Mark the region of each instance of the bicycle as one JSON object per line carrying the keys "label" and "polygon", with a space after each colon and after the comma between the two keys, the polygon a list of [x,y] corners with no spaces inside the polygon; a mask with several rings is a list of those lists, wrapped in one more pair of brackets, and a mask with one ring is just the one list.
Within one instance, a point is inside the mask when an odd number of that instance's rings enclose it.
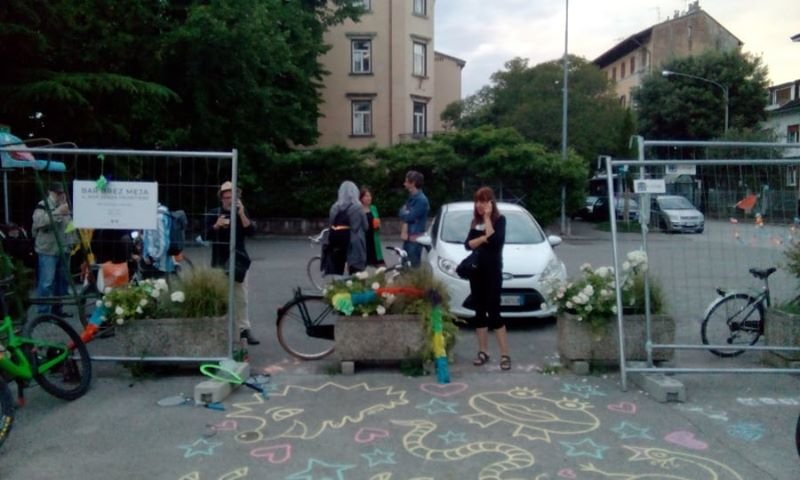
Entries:
{"label": "bicycle", "polygon": [[[766,269],[750,268],[749,272],[753,277],[763,280],[764,286],[761,292],[755,295],[744,292],[727,292],[720,288],[716,288],[720,297],[711,303],[707,309],[701,327],[701,336],[703,344],[716,346],[733,345],[754,345],[764,332],[764,315],[771,302],[768,277],[778,270],[774,266]],[[745,350],[739,349],[709,348],[710,352],[721,357],[732,357],[740,355]]]}
{"label": "bicycle", "polygon": [[0,377],[0,447],[2,445],[9,434],[14,421],[14,406],[10,388],[9,388],[7,383]]}
{"label": "bicycle", "polygon": [[[317,290],[322,291],[330,276],[325,274],[322,270],[321,259],[321,255],[314,255],[308,262],[306,268],[307,275],[311,283]],[[327,227],[314,236],[309,236],[308,238],[312,243],[312,247],[320,245],[323,239],[329,230]]]}
{"label": "bicycle", "polygon": [[[278,309],[276,325],[277,335],[279,344],[291,355],[302,360],[318,360],[331,354],[334,350],[334,330],[336,315],[332,307],[322,294],[304,294],[299,286],[293,290],[293,298]],[[387,271],[401,271],[411,267],[407,254],[403,249],[388,245],[386,249],[394,252],[401,259],[397,264],[391,267],[387,267]]]}

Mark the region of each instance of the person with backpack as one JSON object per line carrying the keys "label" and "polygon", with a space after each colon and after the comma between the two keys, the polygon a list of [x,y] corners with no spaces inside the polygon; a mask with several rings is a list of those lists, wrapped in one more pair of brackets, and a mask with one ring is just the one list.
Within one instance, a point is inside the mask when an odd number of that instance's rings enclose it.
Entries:
{"label": "person with backpack", "polygon": [[359,199],[360,195],[358,188],[352,181],[343,181],[339,188],[337,200],[331,207],[329,213],[329,228],[326,257],[325,274],[343,275],[346,262],[349,274],[365,270],[367,262],[367,256],[365,235],[367,230],[367,217],[363,210]]}
{"label": "person with backpack", "polygon": [[[246,340],[249,345],[257,345],[261,343],[252,334],[247,308],[246,274],[250,264],[250,258],[245,247],[245,237],[255,233],[255,225],[248,216],[241,199],[241,190],[238,191],[238,200],[234,211],[232,202],[233,188],[231,181],[226,181],[221,185],[218,193],[220,198],[221,206],[211,210],[206,214],[205,231],[205,237],[212,245],[211,267],[222,268],[230,272],[230,264],[233,263],[235,272],[234,292],[236,304],[236,323],[240,333],[240,338]],[[237,216],[235,254],[233,262],[229,262],[230,252],[231,216],[235,212]]]}
{"label": "person with backpack", "polygon": [[171,244],[171,233],[173,220],[169,210],[167,207],[159,203],[157,210],[157,229],[145,230],[142,235],[142,251],[141,266],[143,278],[165,278],[166,276],[175,272],[175,267],[172,256],[169,252]]}
{"label": "person with backpack", "polygon": [[[55,182],[50,185],[47,198],[39,202],[34,209],[32,217],[32,231],[35,241],[34,248],[38,258],[37,283],[36,295],[40,297],[63,296],[67,294],[69,281],[69,266],[67,260],[67,254],[71,249],[75,239],[74,234],[67,231],[67,226],[71,223],[72,219],[69,206],[63,185],[59,182]],[[62,305],[52,305],[51,314],[61,317],[70,317],[68,313],[64,312]],[[51,306],[39,304],[38,313],[47,313]]]}

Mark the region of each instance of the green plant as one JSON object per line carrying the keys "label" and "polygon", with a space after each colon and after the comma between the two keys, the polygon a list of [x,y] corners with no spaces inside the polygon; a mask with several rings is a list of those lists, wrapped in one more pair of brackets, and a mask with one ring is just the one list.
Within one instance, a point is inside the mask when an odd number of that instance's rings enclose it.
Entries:
{"label": "green plant", "polygon": [[205,268],[196,268],[179,279],[174,281],[171,287],[165,279],[149,279],[112,289],[107,289],[102,299],[97,301],[98,307],[104,310],[102,316],[104,320],[113,322],[118,325],[123,325],[128,322],[142,319],[165,318],[199,318],[220,316],[227,311],[228,301],[227,278],[223,272],[217,269]]}
{"label": "green plant", "polygon": [[[556,281],[550,284],[547,293],[548,301],[556,305],[558,310],[574,314],[578,322],[587,321],[596,329],[604,327],[618,313],[615,292],[615,273],[613,267],[605,266],[595,269],[588,263],[581,266],[582,276],[565,282]],[[639,250],[629,252],[623,265],[622,280],[622,303],[624,312],[633,314],[644,313],[646,309],[645,282],[648,264],[646,252]],[[663,309],[663,296],[660,286],[650,277],[650,313],[660,313]]]}

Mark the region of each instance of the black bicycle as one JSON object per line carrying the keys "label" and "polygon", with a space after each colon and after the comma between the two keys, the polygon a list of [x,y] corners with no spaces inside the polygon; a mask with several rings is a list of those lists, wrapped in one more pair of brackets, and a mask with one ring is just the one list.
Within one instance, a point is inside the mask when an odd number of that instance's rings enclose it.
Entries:
{"label": "black bicycle", "polygon": [[[334,350],[334,327],[337,316],[333,308],[323,295],[318,293],[309,294],[303,293],[300,287],[296,287],[293,292],[293,298],[278,309],[276,326],[278,342],[290,355],[303,360],[315,360],[323,358],[331,354]],[[396,265],[387,268],[387,271],[409,269],[411,264],[404,249],[388,245],[386,249],[394,252],[397,256],[399,261]]]}

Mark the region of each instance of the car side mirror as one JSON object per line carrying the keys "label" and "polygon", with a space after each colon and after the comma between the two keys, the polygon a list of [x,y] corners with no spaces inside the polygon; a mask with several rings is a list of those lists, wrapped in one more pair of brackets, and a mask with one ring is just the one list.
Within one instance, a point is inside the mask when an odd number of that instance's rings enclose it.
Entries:
{"label": "car side mirror", "polygon": [[551,235],[547,237],[548,243],[553,247],[560,245],[563,241],[561,237],[556,235]]}
{"label": "car side mirror", "polygon": [[415,239],[415,242],[429,248],[432,246],[432,239],[430,235],[426,233],[419,236]]}

